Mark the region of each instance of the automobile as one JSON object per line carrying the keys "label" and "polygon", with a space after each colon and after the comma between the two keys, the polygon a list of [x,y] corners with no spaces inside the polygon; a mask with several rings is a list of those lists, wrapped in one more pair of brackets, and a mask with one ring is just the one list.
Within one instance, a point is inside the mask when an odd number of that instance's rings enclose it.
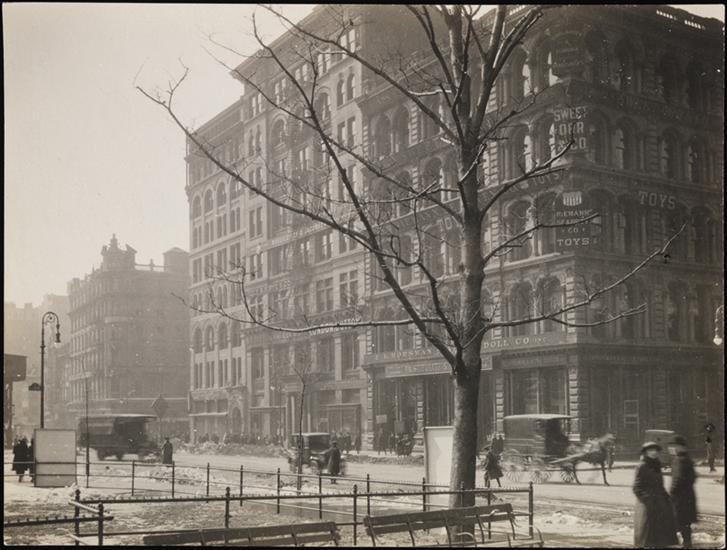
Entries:
{"label": "automobile", "polygon": [[152,415],[130,414],[119,414],[117,415],[99,415],[79,418],[78,430],[80,447],[86,447],[87,441],[90,442],[88,446],[96,451],[99,460],[103,460],[108,456],[115,456],[117,460],[122,460],[125,454],[136,454],[141,459],[148,457],[160,458],[160,449],[157,443],[148,437],[147,428],[147,423],[158,418]]}
{"label": "automobile", "polygon": [[[331,437],[329,433],[321,432],[302,433],[302,461],[304,469],[307,467],[314,473],[319,473],[323,474],[327,473],[328,451],[331,446]],[[288,443],[287,451],[289,468],[291,472],[296,472],[297,468],[297,459],[300,448],[300,434],[291,434]],[[343,476],[346,472],[346,463],[342,455],[339,475]]]}

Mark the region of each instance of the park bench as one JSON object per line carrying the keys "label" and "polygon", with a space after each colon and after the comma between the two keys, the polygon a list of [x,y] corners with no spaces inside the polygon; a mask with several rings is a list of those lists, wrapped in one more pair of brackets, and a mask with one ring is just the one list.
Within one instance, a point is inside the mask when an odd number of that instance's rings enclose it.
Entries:
{"label": "park bench", "polygon": [[[363,521],[373,546],[377,546],[377,538],[386,534],[408,532],[413,546],[417,546],[415,532],[434,529],[445,529],[447,538],[446,546],[503,546],[506,541],[509,547],[520,546],[543,546],[542,534],[535,528],[537,538],[517,533],[515,529],[515,516],[510,503],[500,503],[495,505],[466,507],[460,508],[379,516],[366,516]],[[479,528],[480,538],[468,532],[455,533],[454,528],[459,526]],[[493,530],[490,523],[509,522],[509,528],[503,531]]]}
{"label": "park bench", "polygon": [[313,543],[332,543],[334,547],[339,545],[340,535],[335,522],[323,522],[319,523],[306,523],[286,525],[234,528],[216,528],[145,535],[142,544],[149,546],[163,546],[188,544],[205,546],[218,544],[240,546],[301,546]]}

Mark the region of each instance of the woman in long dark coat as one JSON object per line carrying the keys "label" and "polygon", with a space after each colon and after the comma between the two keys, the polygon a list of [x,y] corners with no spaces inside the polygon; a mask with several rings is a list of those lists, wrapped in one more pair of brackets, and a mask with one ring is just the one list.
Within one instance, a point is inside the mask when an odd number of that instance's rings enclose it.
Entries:
{"label": "woman in long dark coat", "polygon": [[660,446],[652,442],[647,442],[641,448],[642,460],[637,468],[633,487],[633,491],[637,498],[634,516],[634,546],[640,548],[662,548],[677,544],[676,530],[671,502],[669,496],[664,488],[660,461],[658,457]]}
{"label": "woman in long dark coat", "polygon": [[13,461],[12,468],[19,477],[19,482],[23,482],[23,477],[29,466],[28,464],[29,458],[29,450],[26,437],[22,437],[13,447]]}
{"label": "woman in long dark coat", "polygon": [[341,453],[337,446],[337,442],[334,440],[331,444],[331,448],[327,452],[327,466],[328,474],[333,477],[332,484],[336,484],[335,476],[338,476],[340,472],[341,457]]}
{"label": "woman in long dark coat", "polygon": [[670,447],[670,451],[674,456],[672,463],[672,481],[670,489],[670,494],[673,504],[677,529],[681,532],[683,541],[683,548],[691,548],[691,524],[697,522],[696,496],[694,490],[694,485],[696,478],[693,461],[687,453],[686,440],[680,436],[674,438],[674,444]]}
{"label": "woman in long dark coat", "polygon": [[485,449],[487,452],[484,462],[485,476],[485,483],[486,487],[490,488],[490,481],[494,478],[497,482],[499,487],[501,487],[500,479],[503,475],[499,462],[498,455],[495,454],[490,446],[486,446]]}

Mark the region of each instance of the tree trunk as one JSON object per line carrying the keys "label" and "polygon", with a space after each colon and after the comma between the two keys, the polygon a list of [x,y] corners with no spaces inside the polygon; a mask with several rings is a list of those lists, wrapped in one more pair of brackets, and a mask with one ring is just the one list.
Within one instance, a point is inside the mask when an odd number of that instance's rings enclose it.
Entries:
{"label": "tree trunk", "polygon": [[[476,368],[468,368],[463,365],[463,372],[456,376],[454,392],[454,425],[451,472],[450,477],[450,490],[473,489],[476,483],[477,429],[477,412],[479,389],[480,369],[478,364]],[[450,494],[449,507],[474,506],[474,493],[466,493],[461,499],[459,494]]]}
{"label": "tree trunk", "polygon": [[[464,344],[458,355],[455,367],[454,412],[454,426],[450,490],[474,489],[476,476],[477,438],[477,417],[481,363],[481,344],[484,334],[482,330],[481,298],[484,279],[484,266],[481,248],[482,230],[478,204],[476,175],[472,172],[463,183],[464,212],[462,271],[462,282],[460,294],[460,340]],[[457,494],[450,495],[450,507],[474,506],[474,492],[461,496]],[[461,165],[467,168],[474,160],[474,155],[464,152]],[[460,178],[466,177],[460,171]]]}

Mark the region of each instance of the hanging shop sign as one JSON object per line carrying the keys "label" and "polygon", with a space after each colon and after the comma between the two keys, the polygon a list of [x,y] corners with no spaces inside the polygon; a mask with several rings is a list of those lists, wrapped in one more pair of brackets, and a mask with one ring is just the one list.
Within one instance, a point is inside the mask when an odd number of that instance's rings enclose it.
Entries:
{"label": "hanging shop sign", "polygon": [[554,217],[555,223],[564,225],[556,227],[556,246],[558,250],[571,250],[575,248],[588,248],[598,244],[600,237],[594,234],[594,225],[589,221],[581,221],[593,215],[594,211],[590,206],[587,195],[580,190],[562,192],[556,199]]}
{"label": "hanging shop sign", "polygon": [[579,106],[575,107],[563,107],[554,109],[553,114],[553,121],[556,144],[556,149],[560,150],[573,140],[568,152],[587,150],[588,142],[586,134],[585,121],[588,109],[584,106]]}

